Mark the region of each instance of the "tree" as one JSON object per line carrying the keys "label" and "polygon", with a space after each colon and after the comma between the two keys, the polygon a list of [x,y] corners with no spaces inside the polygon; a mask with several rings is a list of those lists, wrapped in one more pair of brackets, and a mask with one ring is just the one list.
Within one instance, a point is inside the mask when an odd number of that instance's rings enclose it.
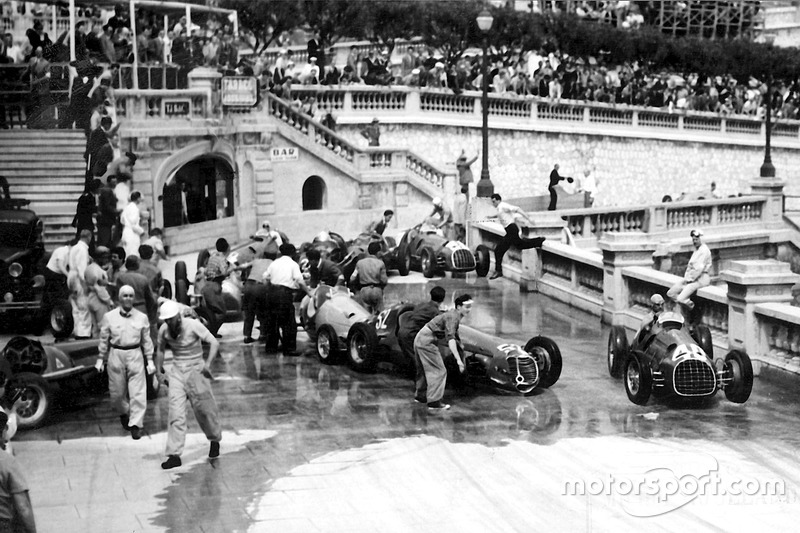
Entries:
{"label": "tree", "polygon": [[439,50],[444,57],[446,64],[451,65],[456,63],[470,45],[479,45],[481,41],[480,31],[477,26],[476,17],[483,8],[483,3],[478,0],[468,0],[441,2],[430,0],[419,3],[421,25],[420,23],[419,33],[425,43],[429,46]]}
{"label": "tree", "polygon": [[302,25],[304,21],[297,0],[285,0],[262,2],[256,2],[252,0],[220,0],[220,7],[237,10],[240,32],[248,35],[250,42],[248,43],[256,54],[260,54],[284,32],[292,30]]}
{"label": "tree", "polygon": [[359,25],[361,32],[353,37],[366,39],[388,49],[390,55],[394,49],[397,39],[409,39],[417,35],[419,28],[418,22],[422,13],[419,0],[376,0],[369,3],[369,8],[361,10]]}
{"label": "tree", "polygon": [[346,37],[355,38],[363,32],[361,26],[364,12],[371,9],[371,2],[355,2],[351,0],[301,0],[300,5],[304,21],[314,30],[318,32],[322,46],[327,47],[336,42],[339,38]]}

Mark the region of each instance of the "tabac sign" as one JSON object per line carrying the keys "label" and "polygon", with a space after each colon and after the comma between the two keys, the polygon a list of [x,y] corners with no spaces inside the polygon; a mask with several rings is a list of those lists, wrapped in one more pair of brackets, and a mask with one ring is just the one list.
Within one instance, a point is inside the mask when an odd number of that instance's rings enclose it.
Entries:
{"label": "tabac sign", "polygon": [[163,98],[164,116],[171,117],[187,117],[191,116],[191,101],[188,99],[169,99]]}
{"label": "tabac sign", "polygon": [[298,160],[299,156],[299,151],[297,147],[272,147],[271,150],[271,161],[275,162],[284,161],[291,161]]}
{"label": "tabac sign", "polygon": [[246,106],[248,107],[256,105],[257,101],[258,91],[257,81],[255,77],[239,76],[226,76],[221,79],[222,85],[221,84],[222,106]]}

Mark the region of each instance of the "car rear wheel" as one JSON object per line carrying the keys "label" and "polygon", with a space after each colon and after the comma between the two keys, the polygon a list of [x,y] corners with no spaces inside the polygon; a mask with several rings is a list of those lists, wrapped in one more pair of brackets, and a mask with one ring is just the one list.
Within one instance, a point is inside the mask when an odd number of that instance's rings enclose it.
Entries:
{"label": "car rear wheel", "polygon": [[724,374],[728,376],[729,380],[724,390],[726,398],[730,401],[736,403],[743,403],[748,400],[752,390],[753,380],[753,372],[751,360],[745,352],[737,350],[733,350],[725,356]]}
{"label": "car rear wheel", "polygon": [[378,344],[378,340],[377,333],[372,325],[365,323],[356,323],[352,325],[348,334],[347,345],[348,363],[350,367],[359,372],[367,372],[372,371],[375,367]]}
{"label": "car rear wheel", "polygon": [[187,272],[187,267],[185,261],[177,261],[175,267],[175,278],[174,278],[176,282],[182,279],[188,281]]}
{"label": "car rear wheel", "polygon": [[435,275],[436,267],[437,267],[436,254],[432,247],[426,245],[421,251],[420,256],[421,270],[425,278],[431,278]]}
{"label": "car rear wheel", "polygon": [[411,257],[409,253],[406,245],[401,245],[398,251],[397,256],[397,265],[398,271],[401,276],[407,276],[411,269]]}
{"label": "car rear wheel", "polygon": [[537,336],[529,340],[524,347],[525,351],[533,354],[538,347],[544,351],[544,363],[539,382],[539,387],[548,388],[556,383],[560,377],[562,369],[562,357],[558,345],[551,339],[541,336]]}
{"label": "car rear wheel", "polygon": [[72,308],[70,302],[64,302],[53,307],[50,314],[50,327],[54,337],[57,339],[64,339],[70,336],[74,328],[74,323],[72,313]]}
{"label": "car rear wheel", "polygon": [[638,405],[645,405],[649,399],[652,391],[652,374],[649,366],[645,365],[638,353],[631,353],[626,359],[624,381],[626,393],[630,401]]}
{"label": "car rear wheel", "polygon": [[21,429],[31,429],[39,427],[43,425],[47,419],[51,411],[52,403],[52,392],[47,382],[39,375],[28,372],[23,372],[15,376],[15,381],[25,388],[17,406],[18,427]]}
{"label": "car rear wheel", "polygon": [[317,332],[317,341],[316,345],[318,359],[324,364],[332,364],[336,362],[340,350],[338,336],[333,328],[329,325],[322,325]]}
{"label": "car rear wheel", "polygon": [[620,326],[612,326],[609,336],[607,352],[607,365],[610,376],[614,378],[621,378],[622,372],[629,348],[627,337],[624,327]]}
{"label": "car rear wheel", "polygon": [[475,252],[476,266],[476,273],[478,277],[486,277],[490,269],[490,251],[488,247],[484,245],[478,245]]}
{"label": "car rear wheel", "polygon": [[178,302],[185,305],[190,305],[190,299],[188,293],[188,284],[187,280],[183,279],[177,279],[175,287],[175,297]]}
{"label": "car rear wheel", "polygon": [[708,327],[704,325],[698,325],[695,329],[693,337],[700,348],[704,351],[712,362],[714,358],[713,353],[713,341],[711,333]]}

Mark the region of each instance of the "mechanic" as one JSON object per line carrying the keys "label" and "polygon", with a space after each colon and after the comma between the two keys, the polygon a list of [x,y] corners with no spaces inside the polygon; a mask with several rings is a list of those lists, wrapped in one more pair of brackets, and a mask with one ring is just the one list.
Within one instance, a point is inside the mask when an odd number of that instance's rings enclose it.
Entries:
{"label": "mechanic", "polygon": [[88,291],[87,302],[92,321],[92,337],[96,338],[99,333],[100,324],[104,315],[109,311],[114,308],[114,303],[107,289],[108,283],[107,273],[103,267],[103,261],[106,261],[110,253],[107,247],[102,246],[98,246],[95,251],[97,261],[88,265],[85,272],[85,279]]}
{"label": "mechanic", "polygon": [[300,289],[310,296],[312,292],[305,283],[298,264],[292,259],[297,249],[290,243],[284,243],[280,247],[281,256],[269,265],[262,278],[268,282],[268,318],[266,348],[267,353],[277,351],[279,331],[282,342],[282,348],[284,356],[296,356],[296,338],[297,328],[294,304],[294,295],[296,290]]}
{"label": "mechanic", "polygon": [[[6,532],[17,531],[28,533],[35,533],[36,529],[34,516],[29,494],[29,489],[20,465],[10,453],[0,453],[0,531]],[[0,412],[0,446],[5,447],[7,431],[8,417],[4,412]]]}
{"label": "mechanic", "polygon": [[435,197],[432,201],[433,209],[429,216],[425,220],[424,224],[429,224],[434,225],[437,229],[441,230],[444,236],[449,239],[452,238],[453,215],[450,209],[445,205],[441,198]]}
{"label": "mechanic", "polygon": [[[169,424],[166,447],[167,460],[161,463],[162,470],[181,466],[181,454],[184,448],[186,431],[186,401],[189,401],[197,421],[210,443],[208,458],[218,458],[222,433],[219,421],[219,411],[212,392],[210,384],[212,376],[209,370],[219,351],[219,343],[206,327],[197,320],[182,316],[179,305],[170,299],[161,304],[158,317],[164,321],[159,330],[155,364],[159,381],[164,382],[165,376],[163,369],[165,351],[168,347],[173,353],[173,363],[170,369],[168,380],[169,386]],[[202,341],[209,345],[209,353],[205,363],[203,359]]]}
{"label": "mechanic", "polygon": [[68,264],[69,273],[67,278],[74,326],[73,334],[76,339],[91,339],[92,329],[91,317],[88,305],[88,290],[85,279],[85,271],[91,259],[89,253],[89,244],[92,239],[92,231],[84,228],[80,233],[80,238],[70,250]]}
{"label": "mechanic", "polygon": [[414,343],[415,354],[422,364],[428,389],[424,392],[418,388],[414,391],[417,402],[425,396],[428,410],[436,412],[449,409],[450,405],[442,402],[445,388],[447,373],[443,357],[439,349],[440,340],[446,340],[451,353],[454,357],[461,373],[465,372],[465,365],[458,350],[460,320],[471,312],[473,301],[469,294],[465,294],[455,299],[455,308],[433,318],[421,329],[415,338]]}
{"label": "mechanic", "polygon": [[394,211],[390,209],[385,210],[381,219],[374,221],[368,225],[364,232],[375,238],[381,238],[390,221],[391,221],[394,215]]}
{"label": "mechanic", "polygon": [[126,285],[133,287],[135,292],[134,307],[138,310],[146,315],[151,325],[151,339],[154,344],[157,337],[157,298],[153,293],[150,287],[150,283],[146,276],[139,271],[140,263],[140,258],[134,254],[126,258],[125,262],[126,270],[118,275],[117,279],[117,283],[119,287]]}
{"label": "mechanic", "polygon": [[261,334],[259,338],[265,340],[268,321],[266,308],[267,300],[267,286],[262,277],[273,260],[263,256],[266,247],[262,242],[258,245],[249,247],[254,255],[254,259],[244,266],[249,266],[249,271],[244,284],[242,300],[242,309],[244,316],[243,332],[245,345],[255,342],[251,335],[255,319],[258,318]]}
{"label": "mechanic", "polygon": [[152,358],[154,349],[150,334],[150,324],[145,314],[134,308],[135,291],[133,287],[124,284],[119,290],[120,306],[105,315],[101,324],[98,360],[95,366],[100,373],[107,361],[109,391],[113,409],[119,414],[122,427],[130,432],[134,441],[141,438],[146,405],[146,381],[145,358]]}
{"label": "mechanic", "polygon": [[222,294],[222,283],[227,276],[234,270],[240,269],[240,267],[233,267],[227,260],[227,258],[230,247],[227,240],[223,238],[218,238],[215,244],[216,251],[212,253],[208,259],[205,269],[205,282],[201,291],[204,298],[205,306],[215,317],[214,326],[211,332],[216,338],[218,335],[218,330],[224,321],[225,317],[225,303]]}
{"label": "mechanic", "polygon": [[650,299],[651,307],[651,311],[643,319],[640,325],[639,330],[636,336],[637,339],[643,339],[657,322],[658,319],[664,309],[665,299],[659,294],[653,294]]}
{"label": "mechanic", "polygon": [[107,266],[108,279],[109,283],[109,288],[112,299],[117,300],[118,286],[118,279],[120,274],[126,271],[125,265],[126,255],[123,247],[118,246],[111,249],[110,262]]}
{"label": "mechanic", "polygon": [[519,218],[524,219],[532,227],[533,223],[526,213],[519,207],[502,201],[502,197],[496,193],[491,195],[491,201],[493,206],[497,209],[499,222],[504,226],[506,234],[502,238],[500,242],[495,249],[495,271],[489,279],[496,279],[503,276],[502,262],[505,254],[512,245],[521,250],[533,248],[540,248],[545,239],[544,237],[539,237],[532,239],[523,239],[520,235],[520,229],[516,223]]}
{"label": "mechanic", "polygon": [[75,241],[71,240],[63,245],[56,248],[52,253],[44,271],[45,285],[42,304],[44,309],[50,309],[59,302],[69,297],[69,290],[67,284],[67,279],[69,271],[69,256],[71,247]]}
{"label": "mechanic", "polygon": [[388,278],[384,262],[376,256],[381,251],[381,244],[378,242],[371,242],[368,246],[367,251],[368,255],[357,262],[353,273],[350,278],[350,283],[357,283],[360,288],[358,298],[363,306],[375,316],[383,310],[383,290],[388,282]]}
{"label": "mechanic", "polygon": [[688,263],[683,279],[678,282],[669,289],[667,293],[667,297],[676,302],[685,306],[690,310],[694,308],[694,302],[689,298],[700,288],[710,285],[710,272],[712,265],[712,257],[711,252],[707,245],[702,242],[703,231],[694,228],[690,233],[695,250],[692,255]]}
{"label": "mechanic", "polygon": [[341,270],[337,264],[327,258],[322,258],[319,250],[315,249],[311,249],[306,253],[306,257],[309,261],[310,287],[315,288],[321,283],[325,284],[332,287],[344,282],[344,277]]}
{"label": "mechanic", "polygon": [[264,220],[262,223],[262,227],[256,233],[254,237],[259,240],[260,240],[266,244],[266,251],[267,257],[274,259],[278,256],[280,246],[283,244],[283,240],[279,232],[271,229],[271,224],[269,220]]}
{"label": "mechanic", "polygon": [[427,403],[427,383],[423,366],[414,349],[414,341],[416,336],[423,327],[435,317],[442,313],[441,307],[446,295],[445,289],[439,286],[434,286],[430,291],[430,300],[416,305],[408,312],[408,316],[398,331],[398,341],[402,350],[408,359],[415,360],[415,402],[420,403]]}

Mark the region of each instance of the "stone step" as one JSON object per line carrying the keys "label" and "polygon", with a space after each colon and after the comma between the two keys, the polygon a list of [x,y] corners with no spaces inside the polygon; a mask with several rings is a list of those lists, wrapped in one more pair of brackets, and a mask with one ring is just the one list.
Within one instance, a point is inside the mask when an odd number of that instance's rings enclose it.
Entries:
{"label": "stone step", "polygon": [[33,149],[23,152],[9,153],[8,149],[0,153],[0,165],[4,165],[16,162],[22,163],[39,162],[46,158],[57,158],[59,162],[69,162],[84,165],[85,161],[83,157],[83,152],[78,153],[71,151],[59,152],[45,151],[41,149]]}
{"label": "stone step", "polygon": [[39,183],[47,183],[46,180],[67,178],[84,180],[85,176],[85,172],[83,167],[66,167],[62,164],[62,168],[23,170],[25,169],[3,169],[2,174],[11,182],[11,178],[19,178],[32,181],[35,180],[40,180]]}
{"label": "stone step", "polygon": [[0,141],[0,145],[2,145],[4,153],[13,154],[40,153],[44,151],[57,154],[74,154],[78,155],[82,158],[85,148],[85,143],[57,144],[48,143],[45,147],[38,145],[34,139],[21,144],[11,144]]}
{"label": "stone step", "polygon": [[23,175],[40,174],[52,171],[67,171],[84,170],[84,160],[60,160],[61,156],[50,154],[40,154],[39,158],[35,160],[23,161],[16,160],[12,161],[2,162],[3,171],[6,176],[15,175]]}

